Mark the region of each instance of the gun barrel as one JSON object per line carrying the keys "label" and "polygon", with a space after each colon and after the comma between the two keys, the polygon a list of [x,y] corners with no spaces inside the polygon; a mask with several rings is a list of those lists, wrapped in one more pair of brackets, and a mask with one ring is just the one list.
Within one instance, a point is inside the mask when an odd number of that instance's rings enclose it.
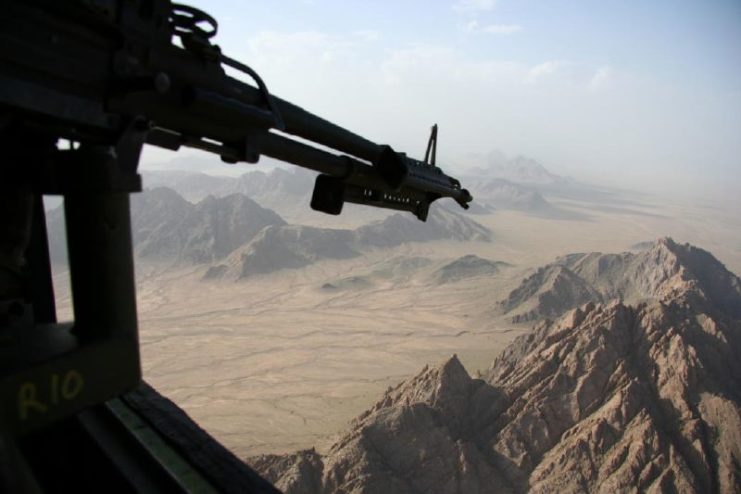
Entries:
{"label": "gun barrel", "polygon": [[383,151],[383,147],[340,126],[332,123],[296,105],[279,98],[273,97],[284,120],[286,132],[348,154],[370,162],[376,162]]}

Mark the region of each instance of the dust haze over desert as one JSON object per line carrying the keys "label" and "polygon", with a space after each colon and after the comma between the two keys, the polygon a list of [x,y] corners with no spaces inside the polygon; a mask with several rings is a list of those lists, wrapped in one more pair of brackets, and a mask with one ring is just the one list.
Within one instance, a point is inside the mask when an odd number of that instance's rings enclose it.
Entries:
{"label": "dust haze over desert", "polygon": [[[296,3],[291,8],[258,6],[247,21],[234,1],[199,5],[221,20],[221,48],[255,67],[274,93],[365,136],[421,159],[430,124],[440,124],[438,164],[470,190],[475,200],[466,212],[451,200],[436,201],[425,224],[408,214],[347,204],[339,217],[310,210],[314,173],[262,157],[258,165],[227,165],[201,154],[145,153],[142,170],[145,190],[131,197],[143,378],[185,410],[202,427],[285,492],[740,492],[741,468],[741,190],[741,6],[732,2],[641,5],[567,5],[463,0],[426,6]],[[48,224],[61,312],[70,311],[61,210],[49,203]]]}

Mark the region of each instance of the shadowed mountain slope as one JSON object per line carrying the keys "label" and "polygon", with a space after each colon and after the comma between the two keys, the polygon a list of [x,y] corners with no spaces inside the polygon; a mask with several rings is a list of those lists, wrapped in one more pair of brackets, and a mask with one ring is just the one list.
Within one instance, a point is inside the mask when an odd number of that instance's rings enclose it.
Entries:
{"label": "shadowed mountain slope", "polygon": [[306,266],[318,260],[327,259],[347,259],[358,255],[357,251],[352,248],[353,232],[346,230],[336,230],[293,225],[289,226],[271,227],[266,228],[239,252],[238,278],[243,278],[251,275],[268,273],[283,269],[294,269]]}

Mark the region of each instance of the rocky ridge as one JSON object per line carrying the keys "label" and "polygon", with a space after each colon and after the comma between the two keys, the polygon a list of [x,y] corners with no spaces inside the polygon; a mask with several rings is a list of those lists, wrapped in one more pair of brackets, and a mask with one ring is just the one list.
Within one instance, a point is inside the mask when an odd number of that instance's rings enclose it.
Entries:
{"label": "rocky ridge", "polygon": [[619,300],[632,305],[645,300],[662,299],[689,283],[704,286],[715,300],[737,317],[741,317],[741,308],[735,307],[727,300],[738,288],[737,282],[722,276],[725,268],[708,253],[693,246],[677,244],[669,238],[659,240],[643,251],[614,254],[591,253],[566,255],[541,268],[528,277],[498,305],[501,312],[510,315],[514,323],[554,317],[566,310],[575,308],[589,301],[602,302]]}
{"label": "rocky ridge", "polygon": [[[311,451],[291,456],[265,455],[250,462],[286,493],[313,492],[451,492],[738,492],[741,484],[741,359],[741,282],[707,252],[663,239],[654,245],[643,263],[645,279],[636,286],[650,287],[653,295],[631,306],[620,300],[604,303],[589,302],[555,320],[539,322],[533,332],[513,342],[480,377],[472,379],[455,356],[388,390],[372,408],[360,415],[322,457]],[[575,266],[594,263],[581,255],[569,260]]]}
{"label": "rocky ridge", "polygon": [[205,275],[209,278],[223,277],[237,279],[259,274],[265,274],[284,269],[293,269],[303,267],[322,259],[347,259],[358,255],[365,250],[375,248],[392,248],[408,242],[425,242],[437,240],[470,241],[489,241],[491,233],[487,228],[465,216],[440,208],[433,208],[425,224],[408,214],[395,214],[381,221],[374,222],[354,230],[331,229],[292,225],[269,227],[262,231],[250,242],[233,253],[225,263],[212,267]]}
{"label": "rocky ridge", "polygon": [[310,195],[313,185],[315,173],[296,167],[287,170],[277,167],[267,172],[259,170],[248,171],[236,177],[216,176],[206,174],[180,171],[150,171],[144,173],[144,181],[149,189],[166,186],[175,190],[188,201],[196,203],[208,196],[223,197],[237,193],[244,195],[271,209],[275,209],[276,204],[294,203]]}
{"label": "rocky ridge", "polygon": [[[138,259],[179,263],[203,264],[223,259],[240,246],[248,242],[265,227],[286,225],[285,221],[273,211],[262,207],[244,195],[235,193],[223,197],[207,196],[195,205],[185,199],[173,189],[166,187],[156,187],[131,196],[132,237],[134,252]],[[66,249],[63,207],[59,206],[48,213],[47,218],[51,254],[54,261],[66,263]]]}
{"label": "rocky ridge", "polygon": [[[439,206],[432,209],[425,224],[408,214],[396,214],[353,230],[330,229],[288,224],[276,213],[240,193],[234,193],[220,197],[209,195],[194,205],[169,187],[157,187],[132,196],[131,209],[132,233],[135,255],[140,259],[173,263],[212,264],[203,277],[210,279],[226,277],[237,278],[280,270],[300,268],[321,259],[345,259],[356,256],[365,249],[394,247],[409,242],[425,242],[439,240],[468,241],[488,241],[492,237],[489,229],[462,215]],[[47,213],[51,252],[55,262],[67,262],[64,235],[64,218],[61,206]],[[259,171],[268,182],[289,172],[282,171],[267,175]],[[280,180],[285,188],[293,181]],[[188,185],[192,175],[186,175]],[[300,184],[294,184],[296,193]]]}

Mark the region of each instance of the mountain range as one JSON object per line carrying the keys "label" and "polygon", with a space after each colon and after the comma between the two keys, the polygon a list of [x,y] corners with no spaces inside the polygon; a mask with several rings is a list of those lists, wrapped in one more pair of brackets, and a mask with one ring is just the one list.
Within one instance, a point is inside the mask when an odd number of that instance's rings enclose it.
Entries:
{"label": "mountain range", "polygon": [[300,168],[294,167],[288,170],[280,167],[276,167],[267,172],[260,170],[249,171],[236,177],[207,175],[203,173],[199,173],[176,171],[161,171],[145,172],[143,179],[147,188],[154,188],[164,186],[174,189],[186,199],[192,202],[197,202],[208,196],[221,197],[236,193],[242,194],[269,208],[273,209],[276,204],[292,203],[303,198],[310,198],[316,173]]}
{"label": "mountain range", "polygon": [[[322,228],[299,225],[289,225],[278,214],[240,193],[233,193],[222,197],[208,196],[193,205],[174,190],[166,187],[157,187],[133,196],[131,203],[132,233],[135,256],[140,259],[182,264],[212,264],[205,277],[214,279],[226,276],[236,278],[305,266],[321,259],[344,259],[356,256],[364,250],[395,247],[408,242],[426,242],[438,240],[465,241],[489,241],[492,233],[487,228],[467,217],[442,207],[434,206],[425,224],[410,215],[397,213],[353,230]],[[49,235],[55,261],[65,261],[63,213],[61,206],[48,213]]]}
{"label": "mountain range", "polygon": [[292,225],[267,227],[251,241],[231,255],[227,261],[207,272],[206,277],[239,279],[258,274],[265,274],[284,269],[293,269],[306,266],[318,260],[331,259],[345,259],[357,256],[366,249],[395,247],[408,242],[425,242],[439,240],[464,241],[489,241],[492,233],[485,227],[467,217],[440,207],[433,207],[425,224],[410,215],[397,213],[383,220],[370,223],[354,230],[334,229]]}
{"label": "mountain range", "polygon": [[195,204],[188,202],[173,190],[165,187],[158,187],[133,196],[131,204],[132,230],[135,252],[138,257],[160,260],[180,260],[198,264],[212,262],[225,257],[238,247],[252,239],[265,227],[286,225],[285,221],[273,211],[262,207],[244,195],[235,193],[222,197],[209,196]]}
{"label": "mountain range", "polygon": [[741,281],[707,251],[662,238],[643,254],[580,254],[560,259],[555,265],[570,269],[604,300],[571,309],[567,299],[558,318],[540,321],[532,332],[515,340],[484,372],[472,378],[455,355],[388,390],[374,406],[358,416],[323,455],[313,449],[285,455],[263,455],[249,459],[251,464],[287,493],[387,492],[472,493],[497,492],[738,492],[741,481],[741,315]]}
{"label": "mountain range", "polygon": [[[149,188],[164,186],[174,189],[186,199],[192,202],[197,202],[210,195],[221,197],[235,193],[243,194],[265,207],[272,209],[285,218],[296,220],[306,216],[316,173],[299,167],[286,168],[276,167],[269,171],[253,170],[236,177],[206,175],[202,173],[170,170],[144,171],[144,184]],[[542,193],[574,185],[573,181],[550,172],[535,160],[522,156],[508,158],[501,153],[493,151],[485,157],[481,166],[474,167],[461,177],[463,185],[473,193],[476,200],[469,211],[474,214],[488,214],[495,209],[524,211],[541,215],[558,212],[557,208],[547,201]],[[378,210],[363,210],[370,217],[378,217]]]}
{"label": "mountain range", "polygon": [[570,179],[552,173],[536,160],[520,155],[513,157],[507,157],[504,153],[497,151],[491,151],[487,155],[478,158],[480,165],[472,168],[468,175],[473,176],[496,178],[523,185],[550,185],[568,183]]}

